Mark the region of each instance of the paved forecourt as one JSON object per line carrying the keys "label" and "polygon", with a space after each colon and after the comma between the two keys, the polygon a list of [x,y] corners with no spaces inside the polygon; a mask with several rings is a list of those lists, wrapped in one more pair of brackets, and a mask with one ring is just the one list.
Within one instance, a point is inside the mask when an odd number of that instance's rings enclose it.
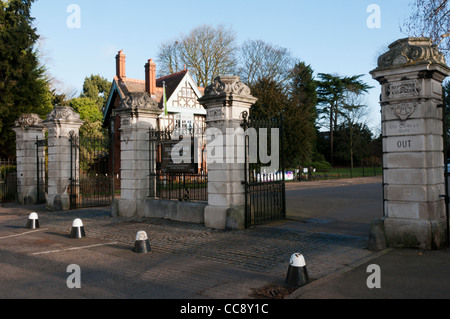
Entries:
{"label": "paved forecourt", "polygon": [[[368,238],[364,236],[354,236],[316,232],[302,229],[302,223],[297,221],[282,221],[241,231],[228,231],[216,230],[196,224],[184,223],[160,219],[127,219],[110,217],[109,209],[93,209],[63,212],[38,211],[40,207],[31,207],[39,213],[40,230],[24,229],[30,210],[7,205],[0,210],[0,241],[3,247],[0,251],[2,267],[6,267],[8,276],[2,276],[2,286],[9,287],[2,292],[2,298],[17,297],[42,297],[46,295],[59,297],[106,298],[110,297],[147,298],[250,298],[255,289],[268,285],[283,285],[290,257],[293,253],[300,252],[305,256],[309,275],[313,281],[373,255],[367,248]],[[78,292],[67,288],[66,280],[70,274],[66,270],[71,263],[81,267],[83,289]],[[148,235],[152,253],[143,255],[132,252],[137,232],[144,230]],[[72,221],[77,218],[82,219],[87,237],[77,240],[69,237]],[[39,285],[50,285],[53,289],[46,289],[44,295],[38,295]],[[29,272],[29,277],[23,274]]]}

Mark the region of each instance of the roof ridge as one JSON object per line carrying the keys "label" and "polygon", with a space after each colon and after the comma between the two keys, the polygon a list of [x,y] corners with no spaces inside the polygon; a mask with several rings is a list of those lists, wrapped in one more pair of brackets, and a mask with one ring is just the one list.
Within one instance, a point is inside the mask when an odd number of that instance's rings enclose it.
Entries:
{"label": "roof ridge", "polygon": [[168,78],[177,76],[183,73],[187,74],[188,70],[182,70],[177,72],[176,72],[169,75],[164,76],[156,79],[157,82]]}

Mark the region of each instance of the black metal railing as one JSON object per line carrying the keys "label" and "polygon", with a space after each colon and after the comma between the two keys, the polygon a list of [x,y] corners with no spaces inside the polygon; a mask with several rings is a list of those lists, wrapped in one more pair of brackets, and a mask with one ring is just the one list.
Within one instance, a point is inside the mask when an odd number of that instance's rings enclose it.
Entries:
{"label": "black metal railing", "polygon": [[154,189],[151,189],[150,197],[168,200],[191,201],[208,201],[207,184],[207,175],[205,174],[172,173],[158,173],[151,176],[155,178]]}
{"label": "black metal railing", "polygon": [[[149,197],[166,200],[191,201],[208,201],[206,159],[205,146],[204,129],[187,129],[169,130],[149,129]],[[191,138],[193,142],[196,138],[196,143],[192,142],[192,157],[190,157],[190,163],[174,164],[169,160],[166,148],[170,150],[178,141],[187,136]]]}
{"label": "black metal railing", "polygon": [[16,200],[17,188],[17,179],[16,162],[13,160],[0,160],[0,203],[10,202]]}
{"label": "black metal railing", "polygon": [[70,140],[71,146],[70,163],[71,161],[70,182],[70,203],[71,209],[89,207],[106,206],[111,204],[114,197],[114,174],[111,173],[113,168],[112,157],[110,154],[112,145],[109,137],[108,132],[95,132],[95,134],[86,134],[78,136],[71,136]]}
{"label": "black metal railing", "polygon": [[[278,118],[264,118],[251,116],[246,112],[242,112],[242,126],[245,131],[251,128],[257,131],[258,138],[268,138],[268,148],[270,148],[272,129],[278,129],[279,143],[279,167],[273,172],[266,172],[263,167],[267,166],[259,161],[259,159],[252,158],[250,148],[256,142],[251,140],[247,133],[245,137],[245,174],[244,178],[245,196],[245,211],[246,217],[245,224],[246,228],[280,219],[285,219],[286,215],[285,182],[285,172],[283,150],[283,122],[282,115]],[[268,129],[262,137],[260,134],[260,128]],[[255,154],[260,154],[258,150]]]}

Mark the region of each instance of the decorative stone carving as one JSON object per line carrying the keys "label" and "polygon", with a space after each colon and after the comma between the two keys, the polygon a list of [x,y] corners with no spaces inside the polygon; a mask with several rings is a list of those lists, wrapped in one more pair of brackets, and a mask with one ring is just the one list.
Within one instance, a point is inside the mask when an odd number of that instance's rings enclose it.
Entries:
{"label": "decorative stone carving", "polygon": [[146,92],[130,92],[120,103],[119,109],[124,109],[154,109],[152,110],[160,111],[158,104],[155,100],[152,99],[150,95]]}
{"label": "decorative stone carving", "polygon": [[53,127],[49,128],[48,129],[48,137],[51,138],[56,138],[57,136],[57,132],[55,128]]}
{"label": "decorative stone carving", "polygon": [[130,126],[131,122],[132,121],[128,118],[122,118],[121,121],[121,127]]}
{"label": "decorative stone carving", "polygon": [[386,89],[386,93],[389,98],[399,98],[406,97],[417,96],[421,90],[420,84],[419,84],[417,80],[411,80],[407,81],[395,82],[388,84]]}
{"label": "decorative stone carving", "polygon": [[391,105],[391,108],[396,116],[402,121],[406,120],[412,115],[414,111],[416,106],[415,103],[409,102],[411,103],[400,103]]}
{"label": "decorative stone carving", "polygon": [[15,126],[18,127],[22,127],[22,129],[29,126],[37,125],[41,124],[42,120],[37,114],[22,114],[19,119],[15,122]]}
{"label": "decorative stone carving", "polygon": [[59,120],[76,121],[80,121],[80,115],[77,113],[75,111],[72,107],[66,106],[55,106],[53,110],[48,114],[47,119],[48,120]]}
{"label": "decorative stone carving", "polygon": [[222,76],[214,78],[214,83],[209,86],[205,89],[205,96],[218,96],[226,94],[234,94],[244,96],[250,96],[251,94],[250,88],[240,81],[240,78],[237,76]]}
{"label": "decorative stone carving", "polygon": [[425,62],[423,63],[437,63],[446,64],[443,53],[439,52],[437,46],[432,43],[431,39],[422,37],[417,38],[409,38],[401,39],[393,43],[389,47],[389,51],[379,57],[378,62],[378,68],[386,68],[399,66],[408,64]]}
{"label": "decorative stone carving", "polygon": [[225,111],[223,107],[219,108],[209,109],[207,111],[207,116],[208,120],[224,119],[223,118],[225,114]]}
{"label": "decorative stone carving", "polygon": [[121,135],[122,141],[126,142],[124,143],[127,144],[128,144],[131,138],[132,132],[132,130],[130,129],[125,129],[127,130],[122,130]]}

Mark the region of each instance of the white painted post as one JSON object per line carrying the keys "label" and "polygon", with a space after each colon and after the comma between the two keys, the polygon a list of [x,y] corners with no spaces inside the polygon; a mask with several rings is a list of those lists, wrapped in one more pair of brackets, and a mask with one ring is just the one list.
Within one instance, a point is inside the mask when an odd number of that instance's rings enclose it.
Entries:
{"label": "white painted post", "polygon": [[446,64],[443,56],[429,38],[407,38],[396,41],[389,46],[389,51],[381,56],[378,61],[378,67],[370,73],[382,85],[381,105],[384,163],[384,227],[388,246],[412,247],[429,249],[443,247],[445,243],[445,202],[441,195],[445,195],[442,126],[443,113],[442,82],[450,73],[450,69]]}

